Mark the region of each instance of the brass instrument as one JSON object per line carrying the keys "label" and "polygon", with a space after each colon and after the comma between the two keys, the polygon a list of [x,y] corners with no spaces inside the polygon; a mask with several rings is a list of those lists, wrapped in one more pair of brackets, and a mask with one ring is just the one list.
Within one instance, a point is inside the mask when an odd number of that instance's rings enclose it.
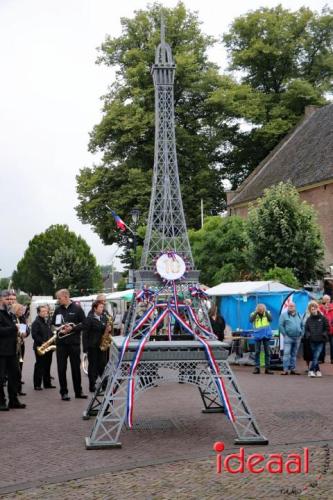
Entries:
{"label": "brass instrument", "polygon": [[56,349],[56,342],[57,338],[63,338],[68,336],[75,332],[72,332],[74,331],[66,332],[66,330],[68,326],[74,327],[77,326],[73,323],[65,323],[56,329],[55,333],[51,338],[44,342],[41,346],[37,347],[37,353],[41,356],[45,355],[47,352],[52,351]]}
{"label": "brass instrument", "polygon": [[51,338],[44,342],[41,346],[37,347],[37,351],[38,355],[42,356],[46,354],[47,352],[52,351],[56,349],[56,345],[55,344],[57,337],[57,333],[55,333]]}
{"label": "brass instrument", "polygon": [[[74,333],[73,328],[77,326],[79,326],[73,323],[65,323],[58,328],[57,327],[56,333],[59,338],[63,338],[68,336]],[[69,326],[73,329],[68,332],[67,329]]]}
{"label": "brass instrument", "polygon": [[108,316],[106,325],[105,329],[101,338],[100,344],[99,346],[101,351],[103,352],[107,351],[110,347],[112,342],[113,324],[113,318],[110,316]]}
{"label": "brass instrument", "polygon": [[16,342],[16,353],[19,359],[19,363],[23,363],[22,351],[23,339],[21,335],[20,329],[20,322],[18,317],[16,317],[16,325],[18,325],[17,337]]}

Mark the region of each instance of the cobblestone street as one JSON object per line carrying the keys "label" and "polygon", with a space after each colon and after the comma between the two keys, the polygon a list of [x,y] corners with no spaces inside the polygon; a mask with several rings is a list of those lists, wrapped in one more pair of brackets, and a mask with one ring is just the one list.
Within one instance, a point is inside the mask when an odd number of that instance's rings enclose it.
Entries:
{"label": "cobblestone street", "polygon": [[[0,498],[60,498],[151,499],[192,498],[225,499],[278,498],[332,498],[333,443],[332,402],[333,365],[327,363],[322,367],[323,379],[310,379],[304,374],[298,377],[281,377],[278,372],[273,376],[253,376],[251,367],[236,367],[235,372],[262,432],[270,441],[269,447],[261,447],[259,451],[264,454],[282,452],[286,454],[302,450],[303,446],[308,446],[310,451],[310,474],[278,475],[262,474],[258,475],[221,473],[216,475],[214,442],[218,440],[225,443],[225,453],[235,449],[233,428],[222,414],[201,414],[202,401],[196,388],[185,385],[173,384],[150,390],[135,405],[133,430],[125,430],[121,436],[123,448],[115,450],[85,450],[84,438],[90,434],[94,419],[85,421],[80,417],[88,402],[84,400],[61,401],[57,390],[33,391],[32,380],[33,361],[30,338],[27,342],[27,357],[25,361],[24,374],[27,409],[0,413],[1,454],[0,477]],[[246,447],[246,454],[252,453],[255,448]],[[87,380],[83,374],[84,386],[87,391]],[[299,369],[304,372],[304,367],[300,360]],[[55,362],[52,372],[56,376]]]}

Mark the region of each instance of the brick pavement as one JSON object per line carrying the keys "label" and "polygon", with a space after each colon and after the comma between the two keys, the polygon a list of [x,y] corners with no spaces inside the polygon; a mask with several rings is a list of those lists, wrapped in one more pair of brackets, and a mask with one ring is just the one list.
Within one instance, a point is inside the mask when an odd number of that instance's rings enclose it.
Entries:
{"label": "brick pavement", "polygon": [[[212,499],[245,500],[274,498],[285,499],[295,498],[304,499],[323,499],[330,500],[333,496],[333,463],[331,459],[333,451],[333,441],[329,443],[309,447],[310,455],[310,474],[280,475],[270,475],[266,473],[259,475],[252,475],[246,472],[240,476],[228,473],[216,474],[214,458],[180,461],[114,473],[99,474],[92,477],[56,483],[51,483],[38,487],[33,487],[19,492],[9,493],[0,497],[4,499],[10,499],[19,498],[24,500],[41,499],[55,500],[59,498],[66,499],[93,499],[128,500],[132,499],[163,500]],[[292,452],[303,453],[302,448],[278,447],[270,452],[282,452],[285,456]]]}
{"label": "brick pavement", "polygon": [[[31,347],[28,342],[24,373],[27,409],[0,413],[0,448],[2,459],[0,465],[0,493],[4,494],[3,498],[12,498],[6,492],[15,489],[23,491],[15,494],[22,498],[128,498],[113,492],[123,490],[123,484],[127,484],[129,475],[123,471],[131,469],[130,476],[135,478],[135,483],[130,489],[132,498],[166,498],[173,493],[173,498],[191,498],[191,486],[197,476],[198,498],[234,498],[230,496],[220,496],[217,492],[221,478],[209,479],[209,496],[201,496],[207,477],[212,474],[212,444],[217,440],[224,440],[227,449],[233,448],[234,431],[224,416],[219,414],[205,415],[200,412],[202,404],[197,390],[193,387],[175,384],[150,390],[137,403],[135,409],[135,420],[143,427],[152,427],[152,430],[140,430],[124,431],[121,438],[124,447],[120,450],[84,450],[84,437],[89,435],[93,421],[82,421],[81,414],[86,405],[85,401],[75,399],[67,403],[61,401],[57,390],[34,392],[31,381],[33,363]],[[325,376],[321,379],[308,379],[305,375],[300,377],[252,376],[250,367],[236,368],[237,377],[245,393],[262,431],[270,439],[270,447],[298,445],[305,442],[312,442],[314,455],[327,443],[333,443],[332,398],[333,365],[325,364],[322,370]],[[108,493],[105,484],[110,482],[118,487]],[[229,484],[234,488],[235,478],[222,479]],[[90,495],[79,496],[86,487]],[[172,484],[166,479],[171,474]],[[245,485],[245,475],[240,482]],[[85,389],[88,382],[84,376]],[[51,483],[47,486],[40,487],[44,483]]]}

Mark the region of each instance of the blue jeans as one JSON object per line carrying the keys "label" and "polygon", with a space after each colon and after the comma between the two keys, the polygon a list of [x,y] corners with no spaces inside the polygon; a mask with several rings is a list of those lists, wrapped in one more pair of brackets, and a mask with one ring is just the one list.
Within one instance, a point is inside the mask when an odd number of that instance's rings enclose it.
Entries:
{"label": "blue jeans", "polygon": [[315,372],[320,371],[318,362],[320,357],[320,355],[326,343],[322,342],[314,342],[310,341],[310,346],[312,354],[312,360],[309,367],[309,370]]}
{"label": "blue jeans", "polygon": [[296,358],[298,350],[300,345],[301,339],[300,337],[295,337],[293,338],[288,336],[284,336],[283,355],[283,370],[286,372],[290,370],[295,370],[296,366]]}
{"label": "blue jeans", "polygon": [[269,343],[269,339],[263,339],[259,340],[255,340],[255,364],[256,368],[260,368],[260,360],[261,342],[263,343],[265,354],[265,368],[268,369],[270,368],[270,356]]}

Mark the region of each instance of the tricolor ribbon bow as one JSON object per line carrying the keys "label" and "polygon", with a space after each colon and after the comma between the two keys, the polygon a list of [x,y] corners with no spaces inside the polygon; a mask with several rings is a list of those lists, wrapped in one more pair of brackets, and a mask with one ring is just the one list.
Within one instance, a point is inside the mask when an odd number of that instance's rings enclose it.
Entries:
{"label": "tricolor ribbon bow", "polygon": [[176,260],[176,253],[173,251],[167,251],[167,256],[173,260]]}
{"label": "tricolor ribbon bow", "polygon": [[195,297],[206,300],[209,298],[208,294],[201,288],[198,286],[191,286],[193,287],[189,287],[189,291],[192,297]]}
{"label": "tricolor ribbon bow", "polygon": [[150,302],[152,301],[155,295],[155,291],[149,288],[144,288],[136,293],[136,301],[139,302],[145,301]]}

